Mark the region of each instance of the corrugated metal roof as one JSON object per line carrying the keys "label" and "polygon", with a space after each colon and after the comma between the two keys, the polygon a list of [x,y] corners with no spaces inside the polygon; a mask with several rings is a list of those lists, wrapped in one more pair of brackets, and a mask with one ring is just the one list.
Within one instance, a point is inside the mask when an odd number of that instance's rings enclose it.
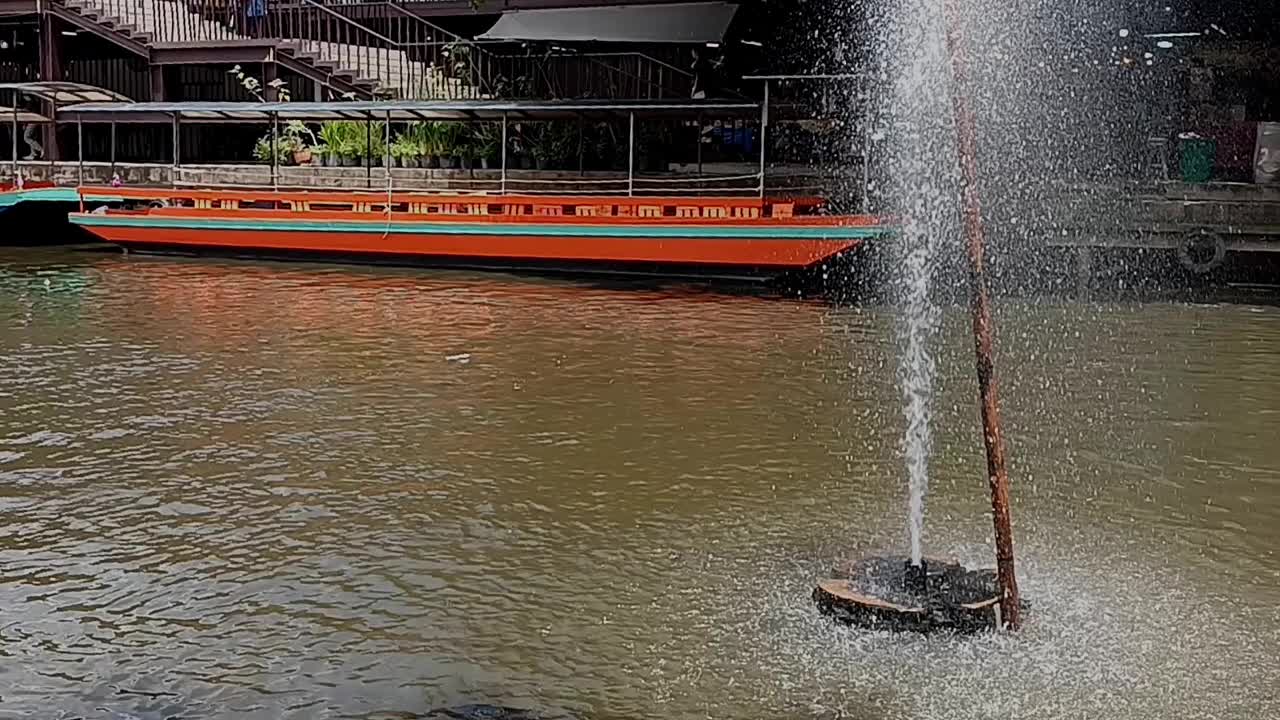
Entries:
{"label": "corrugated metal roof", "polygon": [[385,119],[401,122],[419,120],[500,120],[505,116],[512,120],[548,120],[586,116],[626,116],[634,112],[639,117],[692,117],[702,114],[714,117],[753,117],[761,111],[757,103],[734,101],[549,101],[521,102],[481,100],[477,101],[378,101],[262,103],[244,102],[148,102],[140,103],[92,102],[62,107],[58,113],[58,121],[113,122],[170,122],[174,117],[187,122],[264,122],[274,117],[284,120],[307,120],[311,121]]}

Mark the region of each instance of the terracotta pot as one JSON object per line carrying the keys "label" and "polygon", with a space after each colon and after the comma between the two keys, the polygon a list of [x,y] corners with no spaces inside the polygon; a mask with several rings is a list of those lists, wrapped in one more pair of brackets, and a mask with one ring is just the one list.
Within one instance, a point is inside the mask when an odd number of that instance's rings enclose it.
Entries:
{"label": "terracotta pot", "polygon": [[313,157],[311,149],[303,149],[301,150],[297,150],[293,152],[293,159],[295,164],[300,165],[311,164]]}

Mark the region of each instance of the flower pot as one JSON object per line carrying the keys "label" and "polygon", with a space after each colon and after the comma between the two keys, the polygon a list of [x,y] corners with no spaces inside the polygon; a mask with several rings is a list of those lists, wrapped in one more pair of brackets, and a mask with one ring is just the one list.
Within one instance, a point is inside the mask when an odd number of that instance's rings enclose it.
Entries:
{"label": "flower pot", "polygon": [[459,168],[466,170],[471,170],[473,167],[473,160],[471,157],[463,156],[459,158]]}
{"label": "flower pot", "polygon": [[310,164],[313,159],[313,152],[309,149],[303,149],[299,150],[295,150],[292,155],[294,164],[303,165]]}
{"label": "flower pot", "polygon": [[438,169],[441,164],[441,160],[439,156],[435,155],[429,155],[424,158],[424,167],[430,169]]}
{"label": "flower pot", "polygon": [[456,165],[456,158],[449,156],[443,156],[439,158],[440,162],[440,167],[443,169],[453,169]]}
{"label": "flower pot", "polygon": [[528,156],[521,156],[518,161],[519,169],[526,170],[531,170],[534,166],[534,162],[532,158]]}
{"label": "flower pot", "polygon": [[491,169],[491,160],[487,157],[483,157],[479,160],[481,169],[486,170]]}
{"label": "flower pot", "polygon": [[344,156],[341,160],[341,165],[344,167],[355,167],[359,165],[360,159],[356,157],[352,156]]}
{"label": "flower pot", "polygon": [[535,166],[537,170],[542,171],[547,170],[549,162],[547,158],[535,158]]}

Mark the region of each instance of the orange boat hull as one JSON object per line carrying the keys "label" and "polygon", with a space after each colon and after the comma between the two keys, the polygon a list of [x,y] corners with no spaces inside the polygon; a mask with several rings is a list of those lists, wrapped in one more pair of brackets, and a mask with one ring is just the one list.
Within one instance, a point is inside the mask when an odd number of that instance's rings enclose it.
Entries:
{"label": "orange boat hull", "polygon": [[[320,202],[310,195],[273,198],[271,202],[301,210],[253,207],[166,206],[141,212],[79,213],[70,220],[107,241],[138,251],[193,253],[200,252],[271,257],[315,256],[392,262],[510,268],[523,266],[623,270],[741,276],[776,275],[817,265],[888,231],[871,218],[797,217],[678,217],[660,214],[643,217],[510,214],[504,210],[520,205],[507,202],[491,214],[473,203],[476,213],[382,211],[352,200],[351,209],[314,209]],[[543,207],[561,208],[566,202],[539,200]],[[401,201],[401,207],[423,207]]]}

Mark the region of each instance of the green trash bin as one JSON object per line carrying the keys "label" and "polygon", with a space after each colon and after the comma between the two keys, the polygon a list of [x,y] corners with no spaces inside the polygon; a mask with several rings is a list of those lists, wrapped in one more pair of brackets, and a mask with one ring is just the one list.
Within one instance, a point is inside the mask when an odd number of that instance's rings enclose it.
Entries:
{"label": "green trash bin", "polygon": [[1208,182],[1212,177],[1216,159],[1217,144],[1215,140],[1204,138],[1180,138],[1180,159],[1181,173],[1183,181],[1191,183],[1201,183]]}

